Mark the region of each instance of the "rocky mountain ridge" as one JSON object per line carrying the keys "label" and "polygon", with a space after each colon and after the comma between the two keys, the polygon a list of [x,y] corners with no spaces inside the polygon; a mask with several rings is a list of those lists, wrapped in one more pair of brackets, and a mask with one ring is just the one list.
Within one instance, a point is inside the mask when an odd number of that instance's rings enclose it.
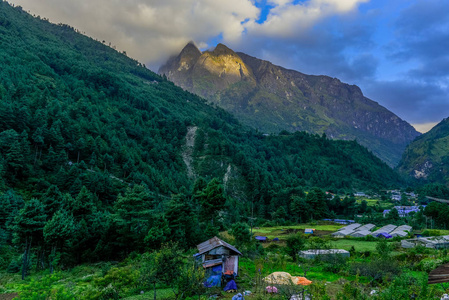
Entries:
{"label": "rocky mountain ridge", "polygon": [[294,70],[290,70],[240,52],[235,52],[222,44],[218,44],[215,49],[202,52],[192,43],[188,43],[178,56],[171,57],[160,69],[158,73],[163,74],[177,85],[191,92],[201,96],[236,115],[241,121],[266,133],[275,133],[282,130],[293,131],[306,131],[311,133],[324,134],[334,139],[356,140],[392,166],[397,164],[406,145],[420,134],[409,124],[379,104],[365,97],[359,87],[343,83],[335,77],[307,75]]}

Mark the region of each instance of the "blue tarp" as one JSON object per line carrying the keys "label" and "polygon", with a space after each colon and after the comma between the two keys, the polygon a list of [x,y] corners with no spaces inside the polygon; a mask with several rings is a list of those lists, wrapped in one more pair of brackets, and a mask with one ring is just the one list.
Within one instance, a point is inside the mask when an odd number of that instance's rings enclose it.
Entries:
{"label": "blue tarp", "polygon": [[222,270],[222,265],[216,265],[218,266],[214,266],[212,269],[212,273],[216,275],[220,274],[221,276]]}
{"label": "blue tarp", "polygon": [[221,275],[213,275],[209,277],[204,284],[204,286],[208,287],[219,286],[220,286],[221,282]]}
{"label": "blue tarp", "polygon": [[263,236],[256,236],[255,239],[259,241],[266,241],[267,239],[267,237]]}
{"label": "blue tarp", "polygon": [[274,241],[279,241],[279,237],[278,239],[277,237],[272,240]]}
{"label": "blue tarp", "polygon": [[242,294],[240,293],[232,297],[232,300],[244,300],[244,298]]}
{"label": "blue tarp", "polygon": [[224,289],[224,291],[233,290],[237,290],[237,286],[234,280],[230,280],[232,281],[229,281]]}
{"label": "blue tarp", "polygon": [[392,238],[392,236],[390,234],[383,232],[378,234],[375,236],[379,238],[381,237],[386,238]]}

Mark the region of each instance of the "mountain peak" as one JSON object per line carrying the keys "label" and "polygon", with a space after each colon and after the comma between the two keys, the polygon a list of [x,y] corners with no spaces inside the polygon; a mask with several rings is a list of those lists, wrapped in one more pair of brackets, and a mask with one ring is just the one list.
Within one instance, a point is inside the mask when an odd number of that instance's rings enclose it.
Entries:
{"label": "mountain peak", "polygon": [[182,50],[180,53],[179,57],[183,57],[187,56],[192,57],[199,57],[202,53],[197,47],[194,43],[193,41],[190,41]]}
{"label": "mountain peak", "polygon": [[219,43],[212,52],[213,54],[217,56],[224,55],[236,55],[236,54],[233,50],[229,48],[225,45],[221,43]]}
{"label": "mountain peak", "polygon": [[343,83],[338,79],[327,76],[307,75],[294,70],[289,70],[260,59],[230,49],[225,45],[220,43],[216,47],[203,53],[196,61],[183,58],[171,67],[160,70],[160,74],[166,74],[168,78],[180,86],[205,98],[210,101],[235,114],[246,124],[268,133],[283,130],[296,131],[300,130],[320,134],[324,133],[334,139],[356,139],[392,166],[396,165],[406,145],[419,134],[407,123],[377,103],[363,96],[362,91],[356,86]]}

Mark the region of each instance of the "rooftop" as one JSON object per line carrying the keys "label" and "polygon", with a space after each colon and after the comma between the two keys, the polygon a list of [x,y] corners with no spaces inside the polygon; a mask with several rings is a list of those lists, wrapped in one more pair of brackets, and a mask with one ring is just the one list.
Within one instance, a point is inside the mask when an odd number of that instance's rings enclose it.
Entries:
{"label": "rooftop", "polygon": [[217,237],[214,237],[196,246],[199,252],[199,254],[202,254],[210,251],[211,250],[221,246],[225,247],[239,254],[239,256],[243,254],[239,251],[233,246],[225,242]]}

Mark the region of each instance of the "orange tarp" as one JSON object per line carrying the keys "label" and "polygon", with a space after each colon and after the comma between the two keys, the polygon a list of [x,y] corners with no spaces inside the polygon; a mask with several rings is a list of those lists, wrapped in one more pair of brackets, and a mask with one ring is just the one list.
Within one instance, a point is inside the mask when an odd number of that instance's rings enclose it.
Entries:
{"label": "orange tarp", "polygon": [[313,282],[309,280],[304,277],[296,277],[297,281],[297,284],[300,285],[309,285]]}

